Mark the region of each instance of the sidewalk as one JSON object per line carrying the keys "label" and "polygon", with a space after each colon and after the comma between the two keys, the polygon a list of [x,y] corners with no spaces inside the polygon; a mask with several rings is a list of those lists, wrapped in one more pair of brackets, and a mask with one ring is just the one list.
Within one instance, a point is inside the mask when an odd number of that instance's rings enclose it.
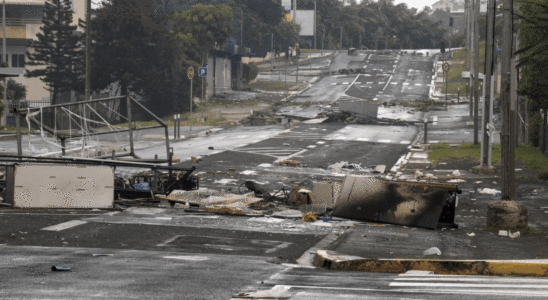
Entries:
{"label": "sidewalk", "polygon": [[[463,192],[458,197],[458,202],[455,213],[455,223],[459,225],[458,229],[439,229],[433,230],[386,224],[363,223],[350,229],[336,241],[323,249],[336,252],[317,251],[315,265],[330,269],[347,270],[357,270],[373,272],[405,272],[409,270],[427,270],[442,274],[463,274],[498,275],[510,274],[525,276],[548,276],[548,195],[548,187],[543,182],[529,182],[516,185],[516,199],[528,207],[528,226],[533,229],[514,238],[485,230],[488,203],[498,200],[498,195],[480,193],[484,188],[500,191],[500,175],[487,175],[475,173],[471,166],[465,165],[459,170],[458,186]],[[449,106],[448,111],[433,111],[430,116],[431,123],[428,127],[428,143],[447,143],[453,145],[473,142],[473,125],[468,114],[467,104]],[[406,158],[396,178],[400,180],[415,179],[414,172],[418,170],[425,174],[431,173],[435,178],[432,182],[448,183],[448,176],[455,170],[454,165],[440,164],[433,169],[424,151],[412,151]],[[433,247],[438,248],[441,254],[427,255],[423,252]],[[424,146],[422,133],[415,142],[415,146]],[[497,133],[495,143],[499,143]]]}

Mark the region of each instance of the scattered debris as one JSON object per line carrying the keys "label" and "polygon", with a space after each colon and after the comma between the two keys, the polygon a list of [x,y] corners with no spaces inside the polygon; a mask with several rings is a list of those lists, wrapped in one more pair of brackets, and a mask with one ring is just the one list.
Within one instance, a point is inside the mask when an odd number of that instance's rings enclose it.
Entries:
{"label": "scattered debris", "polygon": [[461,179],[453,179],[446,181],[449,183],[461,183],[466,182],[465,180]]}
{"label": "scattered debris", "polygon": [[314,193],[312,191],[302,188],[304,187],[298,186],[294,186],[290,191],[288,202],[290,205],[295,206],[299,206],[303,205],[310,204],[314,201],[315,197]]}
{"label": "scattered debris", "polygon": [[475,184],[481,184],[483,182],[481,181],[476,181]]}
{"label": "scattered debris", "polygon": [[272,213],[272,217],[287,218],[301,218],[302,216],[302,212],[299,210],[290,209],[286,209],[286,210],[274,212]]}
{"label": "scattered debris", "polygon": [[283,146],[290,146],[290,144],[288,143],[283,143]]}
{"label": "scattered debris", "polygon": [[363,176],[347,175],[334,207],[333,216],[368,221],[382,222],[434,229],[439,225],[443,226],[458,227],[454,222],[456,199],[456,194],[461,192],[456,185],[433,183],[426,183],[395,181],[390,181],[379,178]]}
{"label": "scattered debris", "polygon": [[467,233],[468,236],[473,237],[475,236],[475,233]]}
{"label": "scattered debris", "polygon": [[291,293],[287,291],[292,287],[290,286],[276,286],[271,289],[272,290],[267,290],[254,292],[244,293],[240,293],[234,296],[234,298],[255,298],[276,299],[286,299],[291,297]]}
{"label": "scattered debris", "polygon": [[496,195],[501,193],[501,191],[493,189],[488,188],[484,188],[482,189],[478,189],[478,192],[482,194],[489,194],[495,196],[496,196]]}
{"label": "scattered debris", "polygon": [[384,165],[377,165],[374,169],[373,171],[376,173],[384,174],[383,173],[385,172],[386,166]]}
{"label": "scattered debris", "polygon": [[498,235],[501,236],[508,236],[508,231],[504,230],[499,230],[499,231]]}
{"label": "scattered debris", "polygon": [[317,220],[316,215],[317,214],[313,212],[309,212],[302,215],[302,220],[305,222],[313,222]]}
{"label": "scattered debris", "polygon": [[520,236],[520,232],[518,231],[514,233],[511,233],[509,230],[508,235],[510,238],[519,238]]}
{"label": "scattered debris", "polygon": [[283,160],[278,162],[279,165],[294,166],[299,167],[303,165],[299,162],[292,160]]}
{"label": "scattered debris", "polygon": [[51,267],[51,270],[54,271],[71,271],[71,268],[69,267],[65,267],[57,265],[55,265]]}
{"label": "scattered debris", "polygon": [[455,177],[459,177],[461,175],[459,171],[458,170],[454,170],[456,171],[453,171],[451,175],[455,178]]}
{"label": "scattered debris", "polygon": [[435,247],[433,247],[428,249],[423,252],[423,255],[440,255],[442,254],[439,248]]}

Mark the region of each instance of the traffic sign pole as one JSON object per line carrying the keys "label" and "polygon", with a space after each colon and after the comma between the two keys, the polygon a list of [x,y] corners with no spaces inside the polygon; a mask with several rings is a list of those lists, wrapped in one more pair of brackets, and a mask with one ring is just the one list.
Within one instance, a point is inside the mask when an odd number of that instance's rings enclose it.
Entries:
{"label": "traffic sign pole", "polygon": [[191,77],[190,84],[190,131],[192,131],[192,102],[193,86],[193,80]]}

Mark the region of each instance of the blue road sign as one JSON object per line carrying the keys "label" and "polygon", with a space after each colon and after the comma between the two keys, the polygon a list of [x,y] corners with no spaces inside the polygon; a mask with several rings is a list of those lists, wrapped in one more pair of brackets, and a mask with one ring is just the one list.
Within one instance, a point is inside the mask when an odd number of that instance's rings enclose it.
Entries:
{"label": "blue road sign", "polygon": [[207,67],[199,67],[198,76],[201,77],[207,77]]}
{"label": "blue road sign", "polygon": [[307,43],[309,46],[312,46],[312,41],[310,40],[308,40]]}

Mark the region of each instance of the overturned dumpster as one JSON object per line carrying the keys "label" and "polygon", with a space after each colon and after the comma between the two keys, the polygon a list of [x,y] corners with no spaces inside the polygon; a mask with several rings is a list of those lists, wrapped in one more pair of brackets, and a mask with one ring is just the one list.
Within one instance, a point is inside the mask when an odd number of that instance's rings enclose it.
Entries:
{"label": "overturned dumpster", "polygon": [[348,218],[366,221],[386,223],[434,229],[438,226],[458,227],[454,222],[455,208],[457,204],[457,194],[462,193],[456,185],[432,183],[395,181],[390,181],[375,177],[357,176],[346,176],[343,186],[334,206],[333,216]]}

